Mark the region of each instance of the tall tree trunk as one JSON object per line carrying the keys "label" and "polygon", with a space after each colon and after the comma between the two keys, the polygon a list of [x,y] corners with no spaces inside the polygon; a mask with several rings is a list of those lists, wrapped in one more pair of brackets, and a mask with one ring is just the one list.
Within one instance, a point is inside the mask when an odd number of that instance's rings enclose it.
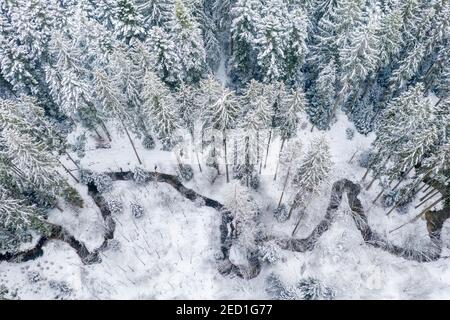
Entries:
{"label": "tall tree trunk", "polygon": [[437,107],[444,99],[445,98],[441,97],[434,106],[435,107]]}
{"label": "tall tree trunk", "polygon": [[64,151],[65,154],[78,169],[80,169],[80,167],[70,155],[67,151]]}
{"label": "tall tree trunk", "polygon": [[190,133],[191,134],[192,144],[193,147],[192,152],[195,153],[199,169],[199,170],[202,174],[202,169],[199,159],[198,152],[195,146],[195,142],[194,133],[192,130]]}
{"label": "tall tree trunk", "polygon": [[93,127],[93,129],[97,136],[100,140],[103,140],[103,138],[98,131],[97,128]]}
{"label": "tall tree trunk", "polygon": [[366,170],[364,176],[363,174],[362,181],[364,181],[365,180],[371,168],[369,165]]}
{"label": "tall tree trunk", "polygon": [[399,186],[403,180],[407,177],[414,167],[413,165],[399,180],[395,186],[393,187],[391,191],[395,191]]}
{"label": "tall tree trunk", "polygon": [[279,200],[277,208],[279,208],[281,205],[282,201],[289,178],[290,170],[291,170],[291,166],[289,166],[286,176],[283,186],[282,192]]}
{"label": "tall tree trunk", "polygon": [[226,174],[226,180],[228,184],[230,180],[229,177],[228,160],[227,153],[227,142],[225,128],[223,131],[223,137],[224,155],[225,164]]}
{"label": "tall tree trunk", "polygon": [[264,169],[266,168],[268,156],[269,150],[270,145],[272,136],[272,129],[270,129],[269,133],[269,137],[268,139],[266,153],[264,165]]}
{"label": "tall tree trunk", "polygon": [[246,179],[246,186],[249,187],[249,176],[250,164],[249,143],[249,139],[248,135],[245,139],[245,161]]}
{"label": "tall tree trunk", "polygon": [[286,139],[284,138],[283,137],[279,153],[279,155],[275,171],[274,178],[273,180],[276,181],[277,175],[279,164],[279,159],[283,149]]}
{"label": "tall tree trunk", "polygon": [[[396,189],[401,183],[408,175],[414,167],[413,165],[399,180],[392,190],[393,191],[397,190]],[[381,192],[378,194],[372,202],[373,204],[381,197],[384,192],[386,188],[382,188]]]}
{"label": "tall tree trunk", "polygon": [[233,142],[234,151],[233,158],[233,163],[235,167],[237,164],[237,154],[238,154],[237,152],[238,148],[237,141],[235,138]]}
{"label": "tall tree trunk", "polygon": [[256,144],[257,152],[256,150],[257,154],[256,164],[260,164],[259,169],[259,174],[261,174],[262,166],[262,162],[260,152],[260,138],[259,129],[256,133],[256,140],[257,146]]}
{"label": "tall tree trunk", "polygon": [[351,163],[356,154],[357,154],[358,150],[357,149],[349,160],[348,163]]}
{"label": "tall tree trunk", "polygon": [[63,163],[58,159],[57,161],[59,162],[59,163],[68,174],[78,183],[80,182],[67,167],[65,167]]}
{"label": "tall tree trunk", "polygon": [[435,190],[433,187],[432,190],[427,193],[422,197],[418,200],[421,201],[422,201],[426,198],[431,194],[436,191]]}
{"label": "tall tree trunk", "polygon": [[378,175],[374,176],[373,178],[369,184],[366,188],[366,190],[369,190],[373,184],[378,178]]}
{"label": "tall tree trunk", "polygon": [[440,192],[437,189],[435,192],[431,194],[427,197],[425,198],[421,198],[423,199],[416,207],[415,205],[415,209],[419,208],[421,206],[426,202],[432,198]]}
{"label": "tall tree trunk", "polygon": [[396,228],[388,232],[391,233],[407,225],[416,221],[423,215],[427,212],[444,199],[444,195],[434,202],[429,206],[422,211],[412,219]]}
{"label": "tall tree trunk", "polygon": [[296,206],[296,204],[295,200],[293,204],[292,204],[288,213],[287,219],[290,219],[291,215],[293,211]]}
{"label": "tall tree trunk", "polygon": [[122,119],[120,119],[122,125],[129,141],[132,147],[136,157],[140,165],[142,164],[142,162],[136,149],[133,141],[130,135],[128,130],[125,125]]}
{"label": "tall tree trunk", "polygon": [[293,237],[296,233],[299,226],[302,218],[303,217],[303,213],[302,215],[300,215],[298,220],[292,232],[291,236]]}
{"label": "tall tree trunk", "polygon": [[198,152],[199,151],[195,150],[196,157],[199,169],[199,170],[202,174],[202,169],[199,159]]}
{"label": "tall tree trunk", "polygon": [[110,134],[104,122],[102,121],[104,120],[99,119],[99,121],[101,125],[103,130],[106,134],[109,141],[112,142],[112,139]]}

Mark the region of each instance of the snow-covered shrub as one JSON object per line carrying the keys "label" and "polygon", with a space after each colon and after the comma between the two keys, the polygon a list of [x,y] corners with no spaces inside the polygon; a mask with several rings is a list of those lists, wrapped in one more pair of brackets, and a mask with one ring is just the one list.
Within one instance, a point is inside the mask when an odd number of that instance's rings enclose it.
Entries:
{"label": "snow-covered shrub", "polygon": [[354,130],[351,128],[347,128],[345,134],[346,132],[346,137],[348,140],[352,140],[354,136]]}
{"label": "snow-covered shrub", "polygon": [[170,141],[165,140],[161,140],[161,146],[162,144],[161,150],[164,151],[171,151],[173,149],[174,145],[174,143]]}
{"label": "snow-covered shrub", "polygon": [[281,204],[280,206],[274,209],[273,213],[276,220],[281,223],[287,221],[288,217],[288,211],[285,204]]}
{"label": "snow-covered shrub", "polygon": [[80,194],[79,194],[77,190],[68,184],[67,184],[65,188],[64,189],[64,194],[63,192],[64,198],[67,202],[68,203],[76,207],[82,208],[84,204],[84,202]]}
{"label": "snow-covered shrub", "polygon": [[254,173],[253,173],[250,178],[250,182],[249,185],[252,189],[257,190],[259,188],[260,184],[260,179],[258,174]]}
{"label": "snow-covered shrub", "polygon": [[31,271],[27,273],[27,278],[30,283],[36,283],[42,280],[42,277],[40,273],[36,271]]}
{"label": "snow-covered shrub", "polygon": [[151,135],[147,135],[143,138],[142,143],[143,147],[148,150],[151,150],[155,148],[155,142],[152,136]]}
{"label": "snow-covered shrub", "polygon": [[363,168],[368,168],[371,164],[372,160],[375,155],[374,151],[370,149],[368,150],[366,150],[360,153],[358,157],[358,165]]}
{"label": "snow-covered shrub", "polygon": [[123,204],[121,200],[117,199],[108,199],[107,202],[108,209],[109,209],[112,215],[118,215],[123,213]]}
{"label": "snow-covered shrub", "polygon": [[178,169],[178,176],[185,181],[189,181],[193,178],[194,174],[194,172],[191,165],[186,164],[182,164],[184,165],[180,165]]}
{"label": "snow-covered shrub", "polygon": [[386,208],[393,206],[396,203],[397,193],[396,191],[387,191],[382,197],[382,198],[381,202],[383,207]]}
{"label": "snow-covered shrub", "polygon": [[418,186],[413,182],[406,184],[398,189],[394,191],[388,191],[383,195],[382,200],[382,205],[386,208],[391,207],[395,205],[397,211],[401,214],[408,212],[409,205],[413,200],[415,196],[414,188]]}
{"label": "snow-covered shrub", "polygon": [[16,230],[13,232],[10,230],[0,227],[0,251],[16,252],[19,248],[22,243],[31,242],[32,238],[28,232],[24,231]]}
{"label": "snow-covered shrub", "polygon": [[72,146],[72,151],[76,153],[79,158],[83,158],[85,156],[86,150],[85,151],[86,145],[86,137],[85,133],[84,133],[79,136],[76,137],[75,141]]}
{"label": "snow-covered shrub", "polygon": [[272,241],[268,241],[259,246],[259,253],[261,260],[269,263],[273,263],[280,259],[280,249],[278,245],[274,242]]}
{"label": "snow-covered shrub", "polygon": [[272,273],[267,277],[266,281],[266,291],[271,298],[275,300],[294,300],[298,299],[298,294],[296,288],[285,286],[276,274]]}
{"label": "snow-covered shrub", "polygon": [[55,291],[55,295],[54,299],[58,299],[61,300],[66,299],[72,295],[73,291],[73,289],[69,286],[67,282],[63,281],[59,281],[51,280],[49,282],[49,287]]}
{"label": "snow-covered shrub", "polygon": [[299,291],[300,297],[305,300],[331,300],[335,298],[335,293],[333,289],[325,285],[319,280],[315,278],[309,277],[299,281],[296,286]]}
{"label": "snow-covered shrub", "polygon": [[130,204],[132,215],[135,218],[140,218],[144,215],[144,211],[143,207],[139,204],[135,202],[131,202]]}
{"label": "snow-covered shrub", "polygon": [[148,182],[150,176],[149,172],[142,168],[138,166],[137,165],[133,171],[133,179],[136,183],[141,185],[146,183],[147,182]]}
{"label": "snow-covered shrub", "polygon": [[244,164],[245,165],[241,165],[239,164],[233,167],[233,179],[236,179],[240,181],[242,185],[244,185],[250,187],[255,190],[257,190],[258,189],[260,185],[260,181],[259,176],[256,171],[253,165],[248,166]]}
{"label": "snow-covered shrub", "polygon": [[233,219],[232,224],[236,239],[236,243],[247,250],[251,251],[256,249],[256,241],[260,230],[259,219],[260,211],[258,203],[253,198],[250,194],[249,189],[236,181],[234,185],[226,196],[224,204],[226,209],[229,211]]}
{"label": "snow-covered shrub", "polygon": [[412,202],[414,198],[415,194],[413,191],[414,187],[414,182],[405,185],[398,189],[396,197],[396,203],[400,206],[405,206]]}
{"label": "snow-covered shrub", "polygon": [[113,182],[112,180],[108,175],[104,174],[99,174],[95,173],[92,178],[93,178],[93,181],[96,186],[99,193],[106,193],[112,191],[113,187]]}
{"label": "snow-covered shrub", "polygon": [[109,149],[111,148],[111,144],[107,141],[103,139],[98,139],[96,142],[96,149]]}
{"label": "snow-covered shrub", "polygon": [[94,175],[93,171],[92,171],[88,169],[82,169],[79,171],[80,177],[80,181],[81,183],[86,185],[92,182],[93,181],[93,177]]}

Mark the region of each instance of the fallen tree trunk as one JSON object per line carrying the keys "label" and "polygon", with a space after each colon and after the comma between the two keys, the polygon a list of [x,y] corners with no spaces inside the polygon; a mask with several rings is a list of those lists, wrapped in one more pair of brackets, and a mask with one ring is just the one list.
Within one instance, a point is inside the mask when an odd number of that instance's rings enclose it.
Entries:
{"label": "fallen tree trunk", "polygon": [[[346,179],[341,179],[333,184],[331,196],[324,219],[319,223],[308,237],[304,239],[284,238],[268,236],[260,241],[274,240],[283,249],[299,252],[304,252],[313,250],[320,236],[329,229],[332,224],[345,192],[352,212],[352,217],[366,244],[379,248],[394,255],[410,260],[425,262],[439,259],[442,247],[441,232],[443,224],[450,216],[450,208],[445,208],[437,212],[427,212],[426,216],[429,235],[435,249],[427,253],[400,247],[391,243],[375,232],[370,227],[361,202],[358,198],[361,189],[360,185]],[[257,251],[247,253],[248,266],[242,266],[234,265],[230,260],[230,250],[232,246],[231,225],[233,218],[224,205],[213,199],[204,196],[184,186],[177,176],[155,172],[147,172],[147,182],[154,181],[166,183],[170,185],[186,198],[192,201],[201,201],[204,205],[212,208],[221,213],[222,219],[220,226],[221,256],[219,266],[219,272],[224,275],[234,275],[246,279],[250,279],[258,276],[261,270],[261,264]],[[104,198],[99,192],[95,184],[91,181],[88,185],[88,192],[100,210],[106,226],[106,230],[103,243],[96,249],[90,252],[83,243],[78,240],[61,226],[49,224],[51,228],[50,236],[40,238],[34,248],[21,252],[0,254],[0,261],[17,262],[22,262],[34,259],[43,255],[43,247],[50,240],[59,240],[68,243],[77,253],[84,264],[99,263],[101,260],[98,253],[106,248],[109,240],[114,239],[115,224]],[[108,172],[107,175],[115,181],[124,181],[133,180],[133,172]]]}
{"label": "fallen tree trunk", "polygon": [[283,249],[299,252],[304,252],[313,250],[314,246],[321,235],[329,229],[333,222],[337,210],[342,200],[343,193],[346,192],[349,204],[352,211],[352,217],[366,244],[379,248],[392,254],[406,259],[421,262],[433,261],[439,259],[442,248],[442,244],[440,240],[442,226],[446,219],[450,217],[450,212],[447,212],[447,216],[437,215],[430,215],[427,219],[427,224],[430,238],[433,245],[431,252],[425,252],[408,249],[392,244],[370,228],[360,200],[358,198],[361,187],[346,178],[333,183],[331,199],[324,218],[316,227],[312,232],[309,237],[302,239],[284,238],[270,237]]}
{"label": "fallen tree trunk", "polygon": [[98,192],[97,188],[93,182],[88,184],[88,193],[92,198],[101,211],[101,214],[106,226],[106,230],[103,241],[100,247],[90,252],[84,243],[75,238],[70,232],[61,226],[46,222],[48,229],[48,235],[44,236],[39,239],[34,247],[23,251],[13,253],[7,252],[0,254],[0,261],[4,261],[16,263],[27,262],[25,261],[33,260],[43,255],[43,247],[51,240],[58,240],[66,243],[74,249],[84,265],[102,262],[98,252],[105,249],[109,240],[114,238],[115,223],[112,218],[104,197]]}
{"label": "fallen tree trunk", "polygon": [[[242,278],[248,279],[256,277],[259,273],[261,269],[261,265],[259,261],[256,257],[256,253],[252,252],[248,253],[248,267],[235,265],[230,260],[230,252],[232,245],[230,226],[233,219],[230,212],[226,209],[224,205],[217,201],[208,197],[202,195],[189,188],[185,187],[177,176],[163,173],[153,172],[146,172],[147,179],[143,182],[148,182],[153,181],[166,183],[170,185],[186,198],[192,201],[199,201],[206,206],[214,209],[221,213],[222,219],[221,218],[220,233],[221,247],[220,249],[222,256],[219,263],[219,272],[223,275],[235,275]],[[133,180],[133,173],[129,171],[125,172],[113,172],[105,173],[114,181],[126,181]]]}

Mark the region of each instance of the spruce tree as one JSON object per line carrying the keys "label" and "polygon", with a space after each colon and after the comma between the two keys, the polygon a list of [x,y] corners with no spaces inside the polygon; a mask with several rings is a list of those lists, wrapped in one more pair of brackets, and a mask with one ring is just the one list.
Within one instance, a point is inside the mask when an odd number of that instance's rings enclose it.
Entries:
{"label": "spruce tree", "polygon": [[115,33],[119,39],[123,39],[128,45],[132,37],[142,38],[145,32],[143,25],[143,19],[139,12],[137,7],[133,0],[117,0],[115,7],[115,18],[113,22],[114,28]]}
{"label": "spruce tree", "polygon": [[168,32],[160,27],[153,27],[149,32],[147,40],[147,45],[152,58],[152,64],[154,65],[154,69],[159,77],[169,85],[176,85],[182,78],[182,68],[180,58],[177,52],[176,44]]}
{"label": "spruce tree", "polygon": [[292,211],[301,205],[306,205],[307,198],[318,192],[323,183],[326,182],[330,175],[333,164],[331,160],[331,156],[328,143],[323,136],[313,140],[310,144],[308,150],[294,175],[292,182],[298,192],[296,194],[292,203],[289,216],[291,215]]}
{"label": "spruce tree", "polygon": [[321,70],[314,86],[311,102],[307,107],[306,111],[312,124],[319,129],[328,129],[334,116],[333,109],[336,97],[336,69],[334,61],[332,60]]}
{"label": "spruce tree", "polygon": [[143,112],[146,117],[146,121],[150,127],[154,130],[163,145],[163,150],[170,150],[176,142],[176,138],[175,133],[179,126],[177,115],[176,101],[172,94],[166,86],[156,75],[155,73],[148,71],[144,78],[144,85],[142,93],[143,106]]}
{"label": "spruce tree", "polygon": [[236,98],[234,94],[231,90],[224,88],[221,93],[214,102],[205,109],[203,116],[210,128],[211,129],[221,132],[222,136],[227,182],[229,182],[228,161],[227,138],[227,130],[231,129],[234,124],[236,117],[238,114],[239,106]]}
{"label": "spruce tree", "polygon": [[205,48],[200,27],[187,7],[183,3],[181,0],[176,0],[175,5],[175,20],[171,29],[171,31],[176,35],[174,41],[178,50],[177,54],[179,57],[182,70],[182,81],[188,83],[198,82],[203,75],[206,69],[206,55]]}
{"label": "spruce tree", "polygon": [[261,18],[260,19],[262,5],[260,0],[238,0],[234,5],[231,10],[232,23],[231,24],[231,42],[232,54],[231,63],[235,71],[244,82],[252,76],[254,68],[255,57],[254,45],[257,29],[257,24]]}

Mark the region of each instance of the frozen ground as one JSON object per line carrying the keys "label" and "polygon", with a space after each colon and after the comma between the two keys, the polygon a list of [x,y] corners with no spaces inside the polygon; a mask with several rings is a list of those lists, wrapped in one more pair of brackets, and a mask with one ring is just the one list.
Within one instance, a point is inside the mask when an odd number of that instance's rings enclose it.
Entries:
{"label": "frozen ground", "polygon": [[[279,250],[280,259],[271,265],[264,265],[261,274],[252,280],[224,277],[218,273],[215,257],[219,249],[219,213],[210,208],[200,207],[184,198],[167,184],[157,183],[139,186],[131,182],[114,182],[114,189],[108,197],[122,199],[125,209],[122,214],[113,216],[117,225],[114,244],[102,254],[101,264],[83,265],[73,249],[63,242],[53,241],[44,246],[44,255],[35,260],[19,264],[0,262],[0,284],[8,288],[12,297],[24,299],[183,299],[258,299],[269,298],[265,290],[265,279],[272,271],[288,284],[313,275],[335,289],[337,299],[448,299],[450,295],[450,260],[445,258],[429,263],[411,262],[365,245],[349,214],[345,196],[335,223],[320,239],[313,252],[297,253]],[[352,140],[346,140],[345,129],[352,126],[341,113],[337,122],[329,132],[310,131],[310,126],[298,132],[305,149],[312,136],[325,134],[330,143],[334,164],[332,182],[343,177],[359,183],[365,170],[357,165],[356,157],[351,164],[347,162],[356,150],[366,150],[374,136],[365,137],[356,133]],[[413,207],[405,214],[394,213],[387,218],[384,209],[370,202],[380,190],[376,183],[369,192],[363,190],[360,195],[371,226],[394,243],[419,248],[429,242],[424,220],[420,220],[393,233],[388,232],[418,213]],[[86,187],[77,185],[86,202],[85,208],[77,211],[64,206],[64,212],[53,211],[49,220],[64,226],[91,249],[101,244],[104,227],[100,212],[87,194]],[[276,223],[270,213],[279,196],[281,187],[273,179],[280,142],[276,140],[271,146],[267,166],[262,172],[262,187],[255,196],[264,210],[263,220],[270,232],[289,235],[297,221],[295,216],[285,223]],[[95,149],[93,139],[89,139],[88,152],[81,162],[84,168],[100,171],[133,169],[137,163],[125,136],[114,135],[111,149]],[[195,173],[194,179],[185,185],[204,195],[222,201],[231,188],[223,175],[211,186],[206,172],[200,173],[194,156],[186,153],[183,161],[192,163]],[[313,199],[295,237],[305,238],[324,215],[330,197],[330,185],[325,185],[321,195]],[[160,151],[158,147],[153,151],[144,150],[137,142],[138,151],[147,169],[152,171],[156,164],[160,172],[175,173],[176,161],[173,153]],[[141,203],[145,209],[145,215],[138,219],[132,217],[130,207],[131,201]],[[444,257],[449,255],[450,226],[446,224],[443,229]],[[66,159],[62,159],[69,168],[74,166]]]}

